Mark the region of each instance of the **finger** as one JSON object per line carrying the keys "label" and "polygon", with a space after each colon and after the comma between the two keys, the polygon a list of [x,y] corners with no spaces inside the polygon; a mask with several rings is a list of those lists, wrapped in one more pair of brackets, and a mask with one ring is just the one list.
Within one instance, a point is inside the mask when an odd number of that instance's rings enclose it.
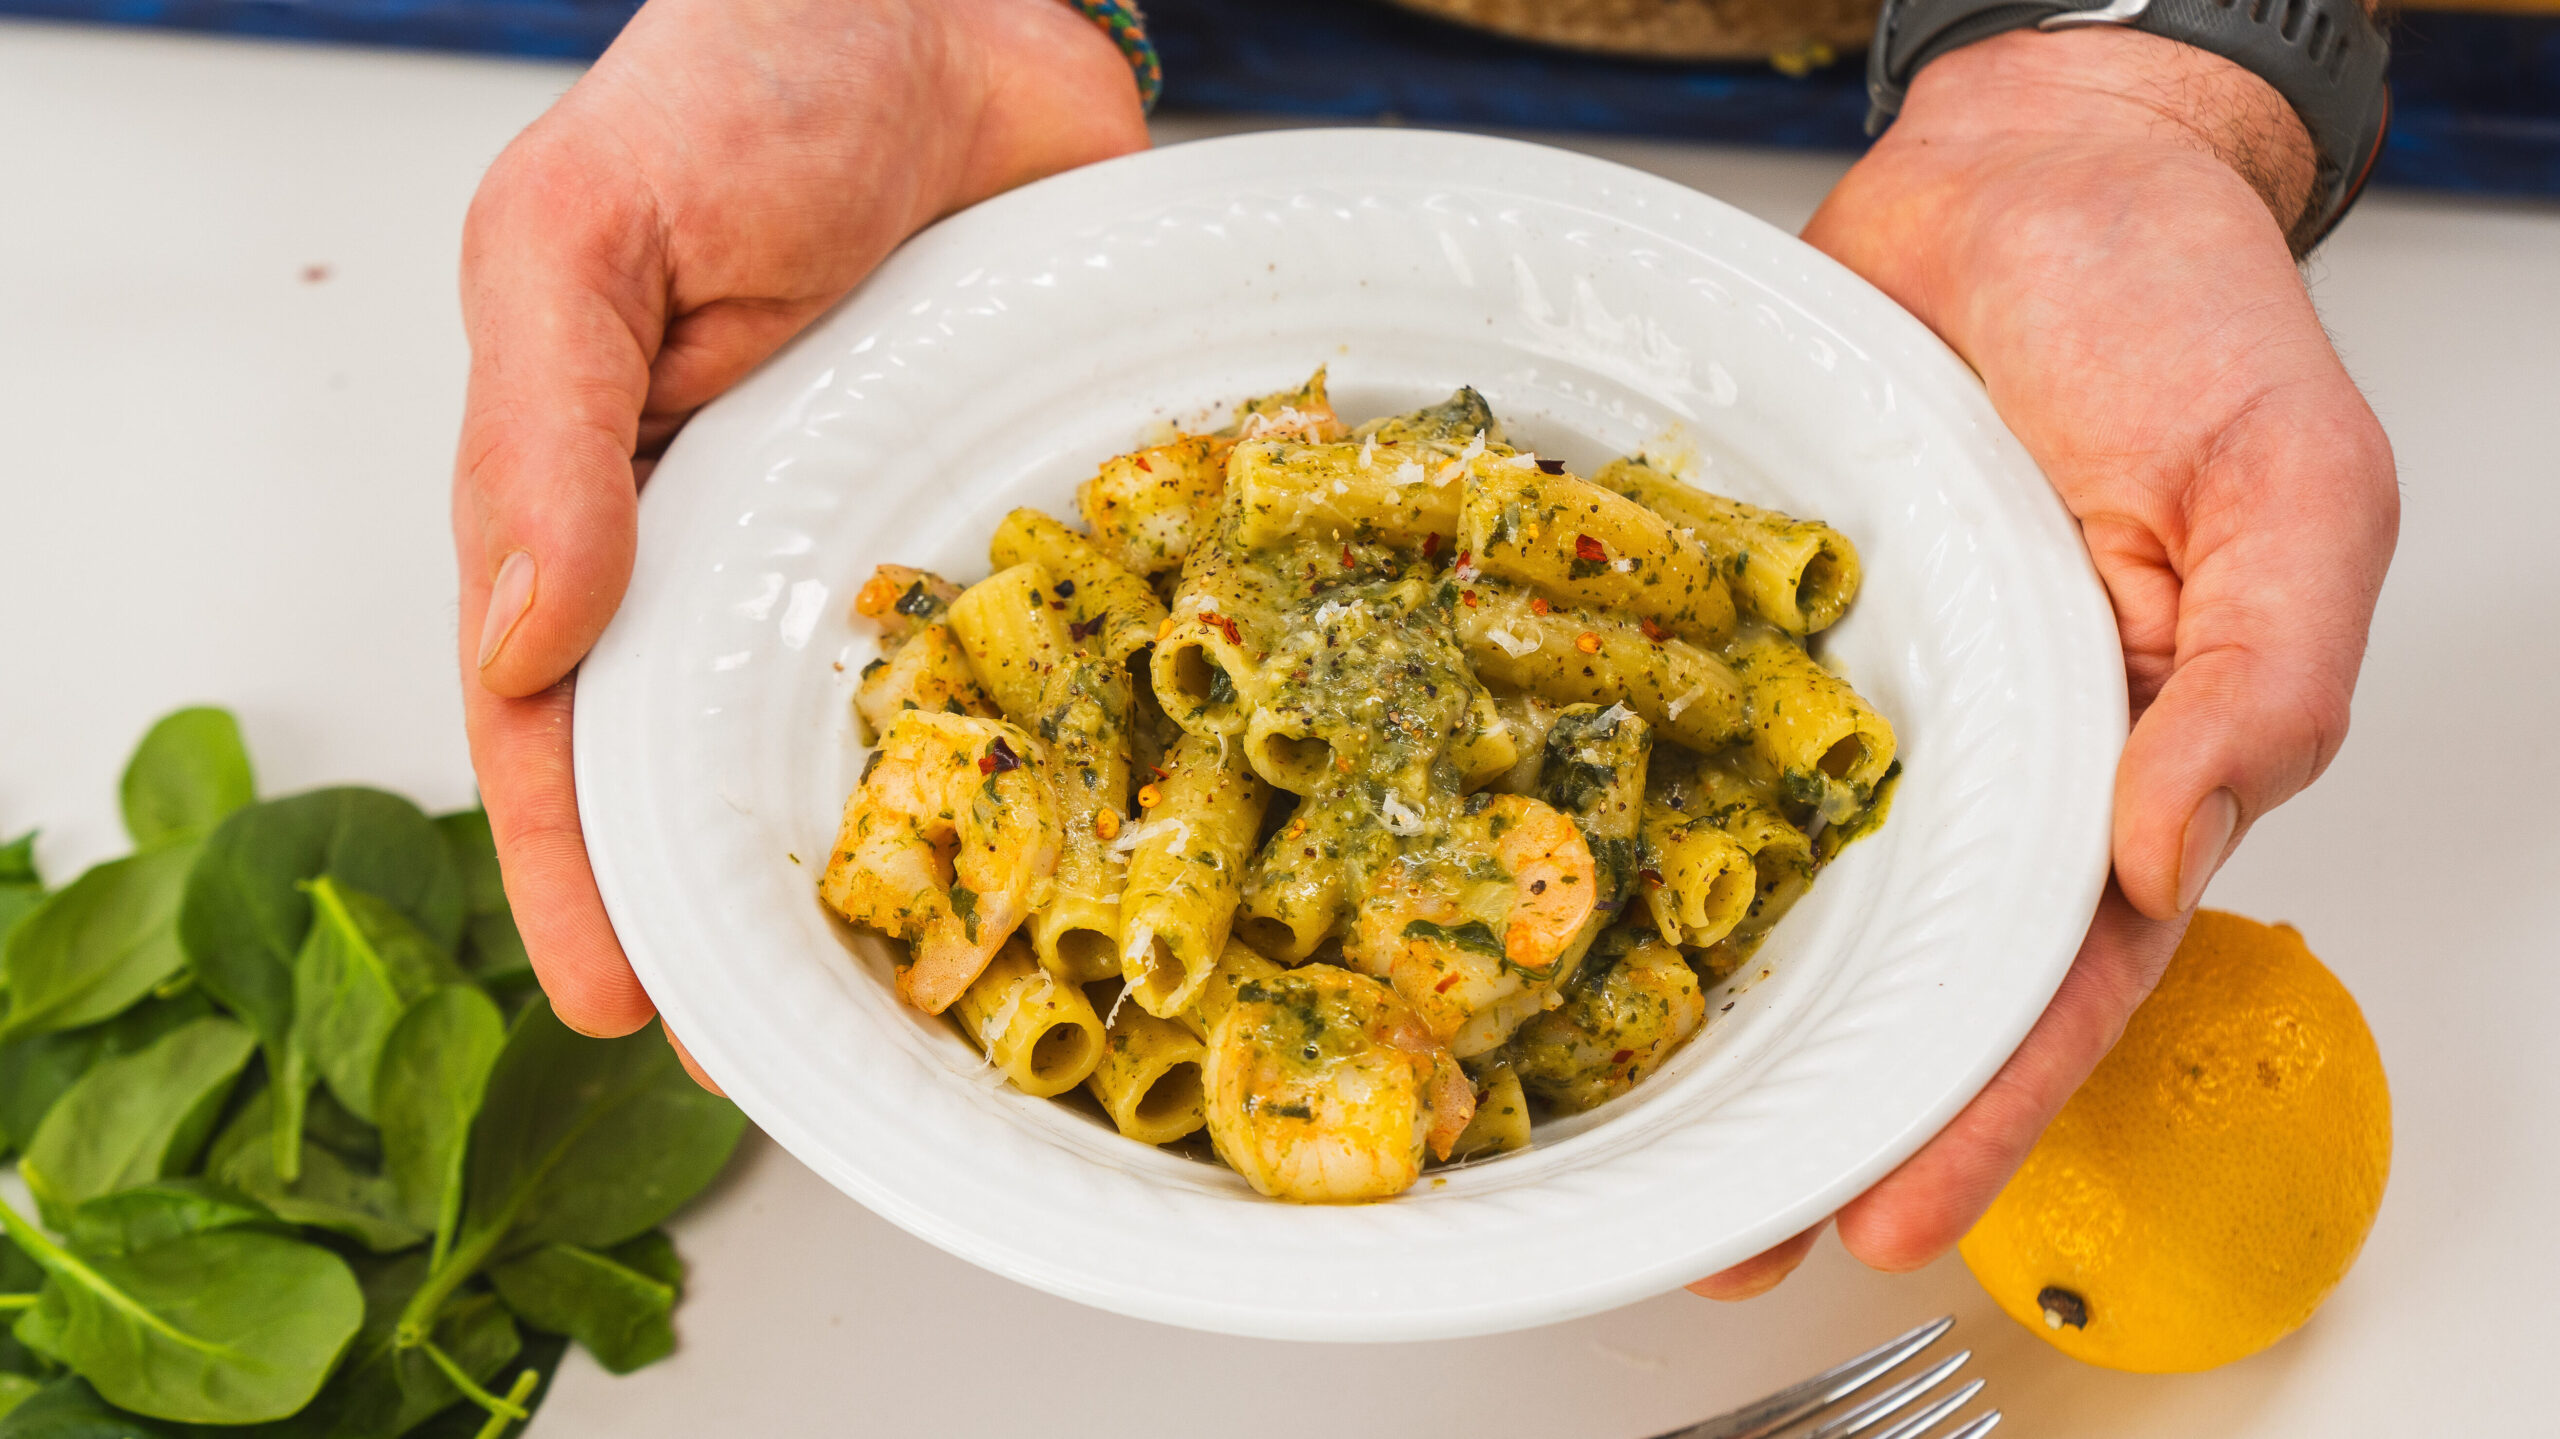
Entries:
{"label": "finger", "polygon": [[2132,732],[2118,771],[2113,845],[2116,875],[2128,899],[2145,914],[2164,919],[2192,907],[2249,824],[2312,782],[2333,758],[2346,733],[2350,700],[2375,602],[2396,536],[2397,494],[2388,442],[2351,384],[2340,374],[2271,400],[2230,428],[2195,483],[2198,499],[2187,506],[2174,667]]}
{"label": "finger", "polygon": [[2027,1037],[1986,1088],[1914,1156],[1839,1212],[1835,1221],[1844,1246],[1861,1261],[1882,1271],[1903,1272],[1924,1266],[1953,1246],[1991,1204],[2053,1117],[2115,1043],[2129,1017],[2159,979],[2183,931],[2183,918],[2165,923],[2141,916],[2111,884],[2082,947],[2056,996]]}
{"label": "finger", "polygon": [[503,697],[466,682],[465,702],[473,756],[512,911],[539,981],[563,1024],[592,1037],[629,1034],[646,1024],[654,1011],[618,944],[588,863],[574,795],[570,723],[572,687],[567,682],[525,699]]}
{"label": "finger", "polygon": [[636,493],[631,463],[666,304],[655,217],[644,210],[646,191],[609,158],[553,137],[562,127],[548,119],[529,130],[493,167],[474,200],[464,236],[463,308],[473,356],[456,477],[464,633],[474,642],[465,669],[498,695],[528,696],[559,680],[593,644],[628,584],[636,533]]}
{"label": "finger", "polygon": [[685,1046],[670,1027],[663,1031],[668,1043],[691,1078],[704,1089],[713,1094],[725,1097],[725,1092],[696,1061]]}
{"label": "finger", "polygon": [[1687,1285],[1690,1291],[1707,1298],[1729,1302],[1751,1299],[1770,1291],[1792,1274],[1810,1253],[1827,1224],[1826,1220],[1754,1257]]}

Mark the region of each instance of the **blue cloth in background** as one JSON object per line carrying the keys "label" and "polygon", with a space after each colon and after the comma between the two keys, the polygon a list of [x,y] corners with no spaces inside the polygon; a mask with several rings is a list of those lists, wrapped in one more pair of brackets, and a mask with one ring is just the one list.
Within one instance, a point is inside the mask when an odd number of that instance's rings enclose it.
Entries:
{"label": "blue cloth in background", "polygon": [[[1709,65],[1657,63],[1561,53],[1478,34],[1366,0],[1150,0],[1146,7],[1166,67],[1165,108],[1373,118],[1390,115],[1417,123],[1592,132],[1845,150],[1864,146],[1862,76],[1855,57],[1794,80],[1760,64]],[[2394,128],[2377,170],[2380,183],[2560,197],[2560,18],[2427,13],[2402,16],[2395,29]],[[0,0],[0,14],[274,37],[557,58],[587,58],[603,51],[636,7],[632,0]]]}

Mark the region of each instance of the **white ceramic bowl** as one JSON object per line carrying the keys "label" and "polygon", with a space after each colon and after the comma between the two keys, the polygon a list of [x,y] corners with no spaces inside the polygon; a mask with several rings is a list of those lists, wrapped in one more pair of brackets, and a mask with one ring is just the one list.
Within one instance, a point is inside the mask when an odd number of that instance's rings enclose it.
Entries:
{"label": "white ceramic bowl", "polygon": [[[1989,1079],[2057,987],[2101,891],[2126,697],[2110,611],[2071,521],[1966,368],[1904,311],[1811,248],[1715,200],[1641,172],[1530,144],[1425,132],[1300,131],[1206,141],[1099,165],[985,203],[911,240],[857,293],[687,427],[647,485],[631,593],[581,674],[574,735],[582,820],[605,900],[640,978],[694,1054],[763,1129],[845,1192],[915,1233],[989,1269],[1074,1299],[1164,1322],[1274,1337],[1367,1341],[1462,1335],[1554,1321],[1668,1290],[1816,1223],[1915,1149]],[[994,521],[1022,502],[1071,515],[1074,484],[1156,422],[1291,384],[1327,362],[1337,407],[1356,419],[1478,386],[1524,445],[1584,467],[1642,444],[1686,446],[1708,486],[1834,522],[1862,548],[1866,589],[1824,649],[1897,726],[1906,771],[1889,825],[1835,864],[1739,981],[1713,997],[1709,1028],[1630,1097],[1542,1131],[1531,1152],[1430,1177],[1403,1199],[1361,1208],[1302,1208],[1259,1199],[1224,1168],[1131,1144],[1077,1111],[1004,1088],[953,1029],[896,1003],[885,951],[828,918],[813,888],[862,756],[847,711],[855,673],[875,649],[847,607],[875,561],[901,560],[976,579]]]}

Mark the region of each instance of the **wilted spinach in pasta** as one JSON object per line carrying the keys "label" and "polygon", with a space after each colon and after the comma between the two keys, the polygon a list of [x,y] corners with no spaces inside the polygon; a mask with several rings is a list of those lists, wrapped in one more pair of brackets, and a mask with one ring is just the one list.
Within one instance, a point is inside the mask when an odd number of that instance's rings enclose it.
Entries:
{"label": "wilted spinach in pasta", "polygon": [[1857,552],[1832,528],[1708,494],[1633,456],[1584,478],[1512,445],[1478,393],[1349,429],[1330,406],[1321,369],[1304,387],[1246,402],[1223,430],[1178,436],[1106,461],[1078,493],[1082,531],[1029,508],[1008,515],[991,540],[992,576],[964,590],[925,571],[882,565],[856,602],[885,639],[854,697],[874,753],[850,799],[821,891],[838,913],[904,943],[898,987],[919,1008],[952,1015],[1010,1082],[1040,1097],[1086,1088],[1123,1134],[1156,1145],[1206,1131],[1216,1153],[1265,1195],[1308,1202],[1379,1199],[1409,1188],[1428,1162],[1491,1156],[1529,1143],[1531,1110],[1580,1112],[1627,1091],[1703,1026],[1706,990],[1732,973],[1803,893],[1837,843],[1880,820],[1897,766],[1888,722],[1804,647],[1855,597]]}

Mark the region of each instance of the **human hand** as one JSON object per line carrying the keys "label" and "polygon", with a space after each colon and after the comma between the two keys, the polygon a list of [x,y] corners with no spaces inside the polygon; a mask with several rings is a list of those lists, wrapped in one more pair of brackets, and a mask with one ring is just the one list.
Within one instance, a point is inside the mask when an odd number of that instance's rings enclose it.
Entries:
{"label": "human hand", "polygon": [[[1989,1086],[1930,1143],[1835,1217],[1845,1247],[1879,1270],[1917,1269],[1953,1245],[1989,1205],[2056,1112],[2102,1058],[2165,967],[2205,884],[2253,822],[2319,776],[2339,747],[2377,593],[2397,534],[2398,493],[2388,440],[2332,350],[2287,247],[2312,190],[2313,153],[2298,120],[2269,86],[2226,61],[2172,41],[2111,28],[2006,35],[1947,54],[1920,72],[1903,115],[1830,196],[1804,235],[1914,311],[1980,373],[1997,408],[2077,516],[2120,623],[2135,722],[2118,770],[2112,840],[2114,877],[2073,967],[2045,1014]],[[1820,1227],[1692,1287],[1711,1297],[1743,1298],[1775,1286],[1808,1253]]]}
{"label": "human hand", "polygon": [[1057,0],[650,0],[594,68],[502,154],[480,186],[465,227],[462,292],[472,363],[454,487],[465,722],[515,916],[544,987],[563,1022],[592,1035],[626,1034],[647,1022],[653,1009],[620,949],[586,860],[571,771],[571,672],[618,606],[634,560],[637,486],[676,428],[854,286],[900,241],[936,216],[1037,177],[1146,145],[1132,72],[1107,36]]}

